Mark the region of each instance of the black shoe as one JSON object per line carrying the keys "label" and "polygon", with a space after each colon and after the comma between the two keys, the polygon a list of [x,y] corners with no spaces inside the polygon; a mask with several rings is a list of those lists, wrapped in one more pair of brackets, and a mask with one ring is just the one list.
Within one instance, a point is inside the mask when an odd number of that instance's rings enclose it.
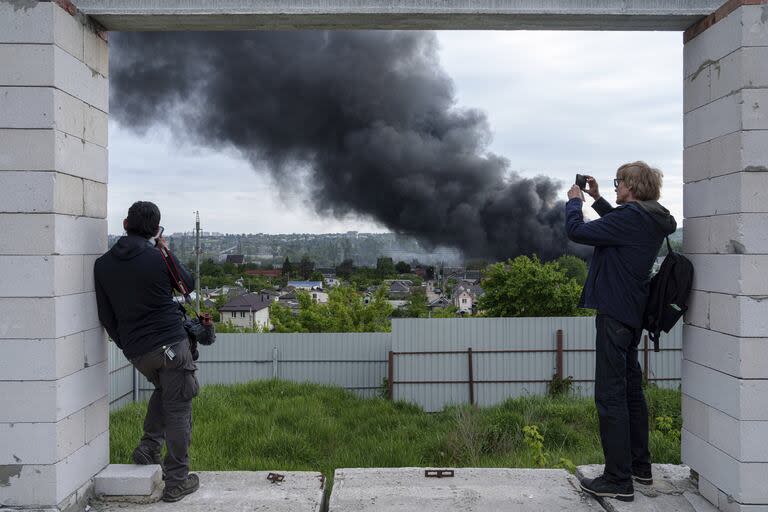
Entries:
{"label": "black shoe", "polygon": [[632,470],[632,476],[633,480],[639,484],[649,486],[653,484],[652,474],[651,470],[644,471]]}
{"label": "black shoe", "polygon": [[133,452],[132,459],[135,464],[142,465],[150,465],[155,464],[162,465],[160,451],[153,451],[143,445],[139,445]]}
{"label": "black shoe", "polygon": [[154,464],[161,466],[163,480],[166,475],[160,451],[153,451],[147,448],[143,445],[139,445],[133,452],[132,459],[135,464],[142,465],[152,465]]}
{"label": "black shoe", "polygon": [[185,481],[180,484],[170,487],[166,486],[161,499],[166,502],[175,502],[180,500],[187,495],[193,493],[199,489],[199,477],[195,474],[189,474]]}
{"label": "black shoe", "polygon": [[615,484],[605,480],[603,476],[592,479],[582,479],[580,483],[582,490],[597,497],[604,498],[611,498],[631,503],[634,499],[634,490],[631,481],[626,484]]}

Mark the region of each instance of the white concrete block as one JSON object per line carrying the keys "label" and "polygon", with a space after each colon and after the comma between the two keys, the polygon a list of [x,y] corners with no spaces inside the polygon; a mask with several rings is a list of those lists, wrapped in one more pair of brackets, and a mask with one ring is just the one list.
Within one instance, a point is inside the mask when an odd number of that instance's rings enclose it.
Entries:
{"label": "white concrete block", "polygon": [[681,449],[683,462],[733,499],[742,503],[763,503],[768,502],[768,486],[763,485],[768,479],[768,463],[745,463],[737,461],[728,455],[684,428],[682,432],[682,440]]}
{"label": "white concrete block", "polygon": [[768,89],[745,89],[740,92],[742,99],[742,126],[744,130],[768,130]]}
{"label": "white concrete block", "polygon": [[55,128],[58,130],[81,139],[85,138],[85,133],[86,111],[90,107],[82,101],[64,92],[53,88],[54,94],[53,102],[55,110],[54,114]]}
{"label": "white concrete block", "polygon": [[697,109],[684,114],[684,147],[688,147],[708,141],[743,129],[743,103],[742,92],[733,95],[721,98]]}
{"label": "white concrete block", "polygon": [[53,45],[29,44],[0,44],[0,86],[52,86],[54,78]]}
{"label": "white concrete block", "polygon": [[685,78],[684,82],[683,99],[684,103],[682,112],[686,113],[707,104],[711,101],[711,78],[713,63],[705,63],[697,72]]}
{"label": "white concrete block", "polygon": [[64,460],[56,464],[57,487],[56,503],[60,502],[79,489],[109,464],[109,433],[105,432]]}
{"label": "white concrete block", "polygon": [[57,339],[38,339],[0,340],[0,373],[4,380],[15,381],[46,380],[53,380],[61,378],[83,369],[85,357],[84,334],[79,333]]}
{"label": "white concrete block", "polygon": [[740,131],[717,138],[711,141],[689,147],[684,150],[684,182],[686,183],[743,171],[749,169],[764,169],[768,160],[768,131],[762,130],[755,130],[751,131]]}
{"label": "white concrete block", "polygon": [[751,88],[768,88],[768,67],[766,63],[768,59],[768,47],[744,47],[724,57],[713,66],[714,70],[711,77],[711,99],[717,99],[746,87]]}
{"label": "white concrete block", "polygon": [[716,506],[718,506],[718,490],[716,486],[704,478],[699,475],[698,484],[698,489],[700,494],[711,503]]}
{"label": "white concrete block", "polygon": [[0,128],[16,129],[37,128],[54,128],[53,88],[49,87],[0,87]]}
{"label": "white concrete block", "polygon": [[108,360],[108,344],[104,329],[100,326],[96,328],[83,333],[85,345],[85,359],[84,366],[86,367],[98,364]]}
{"label": "white concrete block", "polygon": [[20,171],[24,170],[37,171],[54,171],[56,166],[55,151],[55,130],[42,130],[0,129],[0,171]]}
{"label": "white concrete block", "polygon": [[709,297],[709,325],[711,329],[740,337],[768,337],[768,298],[761,296],[751,297],[717,293],[711,293]]}
{"label": "white concrete block", "polygon": [[684,58],[684,77],[688,78],[693,74],[734,51],[744,45],[742,21],[743,9],[737,9],[724,19],[712,26],[685,45],[683,54]]}
{"label": "white concrete block", "polygon": [[84,268],[83,266],[84,284],[83,292],[90,292],[95,290],[94,269],[95,261],[102,255],[85,255],[83,258]]}
{"label": "white concrete block", "polygon": [[150,496],[162,479],[162,471],[160,465],[111,464],[94,477],[95,491],[97,495],[116,496]]}
{"label": "white concrete block", "polygon": [[694,217],[686,219],[683,228],[684,232],[683,239],[683,252],[688,253],[710,253],[710,225],[713,217]]}
{"label": "white concrete block", "polygon": [[107,184],[88,180],[83,180],[84,194],[84,200],[85,216],[103,219],[107,217]]}
{"label": "white concrete block", "polygon": [[80,20],[70,14],[58,5],[55,5],[53,14],[54,28],[54,40],[57,46],[76,58],[82,61],[84,58],[84,27]]}
{"label": "white concrete block", "polygon": [[55,338],[55,307],[53,298],[0,298],[0,339]]}
{"label": "white concrete block", "polygon": [[85,126],[84,137],[87,141],[106,148],[108,144],[108,115],[100,110],[87,105],[85,112]]}
{"label": "white concrete block", "polygon": [[745,379],[768,379],[768,338],[740,338],[690,325],[684,325],[683,358],[738,378]]}
{"label": "white concrete block", "polygon": [[0,232],[5,234],[0,240],[0,254],[11,255],[94,254],[106,252],[107,246],[106,220],[53,214],[0,214]]}
{"label": "white concrete block", "polygon": [[700,291],[706,291],[744,295],[768,295],[768,254],[689,254],[687,255],[694,267],[693,288]]}
{"label": "white concrete block", "polygon": [[0,487],[0,502],[6,507],[16,507],[21,508],[36,507],[41,508],[52,507],[57,504],[56,497],[57,482],[55,465],[30,465],[11,466],[7,467],[8,484]]}
{"label": "white concrete block", "polygon": [[56,422],[56,381],[0,381],[0,423],[49,422]]}
{"label": "white concrete block", "polygon": [[95,292],[87,292],[89,293],[76,294],[61,296],[55,298],[56,330],[56,337],[64,336],[84,331],[92,330],[100,327],[97,311]]}
{"label": "white concrete block", "polygon": [[54,11],[53,4],[42,2],[35,5],[20,9],[12,3],[3,1],[0,5],[0,43],[54,43]]}
{"label": "white concrete block", "polygon": [[92,404],[85,409],[85,442],[90,442],[103,433],[108,431],[109,427],[109,397],[106,396]]}
{"label": "white concrete block", "polygon": [[107,220],[85,217],[76,217],[61,215],[56,215],[55,222],[56,229],[55,246],[55,253],[62,254],[97,254],[107,252]]}
{"label": "white concrete block", "polygon": [[705,180],[684,184],[684,218],[743,213],[765,213],[768,208],[768,172],[740,172]]}
{"label": "white concrete block", "polygon": [[107,362],[102,362],[56,381],[57,390],[56,421],[62,419],[82,409],[108,395],[107,376]]}
{"label": "white concrete block", "polygon": [[686,324],[694,325],[700,327],[709,328],[710,324],[710,293],[696,290],[692,290],[689,296],[689,308],[685,315],[684,319]]}
{"label": "white concrete block", "polygon": [[84,445],[84,412],[82,411],[57,423],[0,423],[0,439],[4,440],[0,446],[0,465],[29,464],[39,465],[54,464],[75,452]]}
{"label": "white concrete block", "polygon": [[766,21],[768,18],[764,5],[741,6],[741,23],[743,27],[742,46],[764,47],[768,46],[768,30],[766,30]]}
{"label": "white concrete block", "polygon": [[83,143],[83,139],[57,131],[54,151],[56,156],[56,170],[65,173],[103,183],[107,182],[108,166],[108,156],[106,148],[87,142]]}
{"label": "white concrete block", "polygon": [[109,62],[108,55],[108,43],[91,30],[87,28],[84,32],[84,60],[87,66],[104,77],[108,77]]}
{"label": "white concrete block", "polygon": [[54,257],[42,256],[0,256],[0,297],[50,297],[55,295],[54,270]]}
{"label": "white concrete block", "polygon": [[764,421],[768,420],[768,380],[749,380],[739,379],[684,359],[682,363],[682,389],[683,393],[723,412],[738,420],[747,420]]}
{"label": "white concrete block", "polygon": [[54,262],[55,274],[55,287],[56,295],[67,295],[85,293],[85,278],[83,272],[84,268],[83,261],[83,256],[77,255],[69,256],[56,256],[52,257]]}
{"label": "white concrete block", "polygon": [[67,93],[104,112],[108,112],[108,82],[106,77],[94,72],[83,62],[57,47],[54,47],[55,79],[56,87]]}
{"label": "white concrete block", "polygon": [[[743,214],[723,215],[709,217],[710,231],[710,244],[709,251],[721,254],[739,252],[750,254],[768,254],[768,232],[765,228],[768,224],[768,214],[750,213]],[[686,229],[689,222],[686,220]]]}
{"label": "white concrete block", "polygon": [[83,186],[82,179],[59,173],[34,171],[7,171],[0,174],[0,211],[6,213],[58,213],[70,215],[83,215]]}

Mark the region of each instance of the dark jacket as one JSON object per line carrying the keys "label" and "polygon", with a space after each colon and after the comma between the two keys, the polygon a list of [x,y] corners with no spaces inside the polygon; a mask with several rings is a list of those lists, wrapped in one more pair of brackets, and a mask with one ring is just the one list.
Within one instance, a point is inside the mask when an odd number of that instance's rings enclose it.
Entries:
{"label": "dark jacket", "polygon": [[587,223],[583,220],[581,199],[575,198],[566,202],[566,229],[569,239],[577,243],[594,246],[594,252],[580,302],[581,307],[596,309],[631,327],[638,328],[642,326],[643,315],[649,292],[650,271],[665,237],[676,230],[676,222],[667,209],[655,201],[643,201],[633,202],[614,208],[602,197],[592,205],[602,218]]}
{"label": "dark jacket", "polygon": [[[145,354],[162,345],[182,339],[186,336],[179,306],[173,299],[172,279],[160,252],[151,242],[139,236],[128,235],[120,238],[112,249],[96,260],[94,268],[95,286],[99,318],[111,338],[129,359]],[[194,289],[194,281],[191,275],[176,257],[172,256],[188,289]]]}

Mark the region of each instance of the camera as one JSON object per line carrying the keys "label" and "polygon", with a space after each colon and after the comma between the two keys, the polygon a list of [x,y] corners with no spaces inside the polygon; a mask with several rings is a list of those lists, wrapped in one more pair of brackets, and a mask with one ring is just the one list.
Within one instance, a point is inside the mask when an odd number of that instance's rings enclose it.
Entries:
{"label": "camera", "polygon": [[584,175],[580,174],[576,174],[576,178],[575,183],[581,190],[585,190],[586,189],[587,181],[587,177]]}

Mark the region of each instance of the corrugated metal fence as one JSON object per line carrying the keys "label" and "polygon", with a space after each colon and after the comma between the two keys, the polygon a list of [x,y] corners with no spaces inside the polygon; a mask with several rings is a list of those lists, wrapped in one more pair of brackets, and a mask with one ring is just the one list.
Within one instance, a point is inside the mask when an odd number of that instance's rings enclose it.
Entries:
{"label": "corrugated metal fence", "polygon": [[[201,385],[242,383],[254,380],[276,378],[300,382],[310,382],[335,385],[355,392],[364,398],[374,396],[382,388],[387,372],[387,354],[391,346],[391,335],[387,333],[344,333],[268,334],[218,334],[216,343],[209,347],[200,347],[200,356],[197,375]],[[111,343],[110,358],[110,399],[112,411],[132,400],[135,385],[138,400],[147,400],[154,387],[141,375],[134,381],[134,373],[130,364],[115,345]]]}
{"label": "corrugated metal fence", "polygon": [[[576,394],[587,396],[593,393],[595,325],[593,317],[538,318],[394,319],[392,333],[220,334],[214,346],[201,348],[198,376],[201,384],[230,384],[277,377],[286,380],[338,385],[365,397],[375,396],[387,377],[392,398],[416,403],[429,411],[438,411],[447,405],[472,402],[482,406],[492,405],[514,396],[547,393],[547,384],[558,371],[558,364],[563,377],[572,377]],[[152,385],[136,373],[114,344],[110,344],[110,401],[112,411],[135,399],[146,400],[152,390]],[[679,385],[682,338],[682,329],[679,324],[663,341],[663,352],[640,354],[641,365],[648,369],[648,380],[670,388]],[[558,330],[562,331],[562,350],[558,353]]]}
{"label": "corrugated metal fence", "polygon": [[[417,403],[428,411],[438,411],[451,404],[474,403],[481,406],[497,404],[510,397],[546,394],[548,384],[556,373],[572,378],[575,393],[582,396],[593,395],[595,321],[594,317],[530,318],[403,319],[393,323],[390,380],[392,399]],[[656,354],[651,347],[639,354],[641,365],[648,369],[648,381],[667,387],[679,386],[682,339],[682,324],[663,337],[663,350]],[[561,364],[558,371],[558,331],[562,331]]]}

